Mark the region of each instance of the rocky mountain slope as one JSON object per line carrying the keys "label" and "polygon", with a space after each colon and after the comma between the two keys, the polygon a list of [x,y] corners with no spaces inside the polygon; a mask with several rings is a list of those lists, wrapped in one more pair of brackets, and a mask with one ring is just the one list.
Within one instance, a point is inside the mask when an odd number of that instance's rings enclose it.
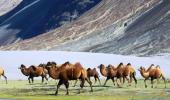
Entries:
{"label": "rocky mountain slope", "polygon": [[23,0],[15,9],[0,18],[1,19],[3,19],[0,25],[0,45],[4,45],[14,43],[23,40],[28,39],[47,32],[50,30],[52,30],[62,25],[72,21],[74,20],[82,14],[87,11],[92,7],[97,4],[100,0],[49,0]]}
{"label": "rocky mountain slope", "polygon": [[97,52],[108,53],[112,53],[129,55],[129,54],[141,56],[145,56],[158,54],[165,53],[169,53],[170,51],[169,44],[170,46],[170,21],[170,0],[102,0],[101,2],[74,21],[70,23],[64,25],[56,29],[36,37],[13,44],[6,46],[2,46],[0,49],[3,50],[53,50],[76,51]]}

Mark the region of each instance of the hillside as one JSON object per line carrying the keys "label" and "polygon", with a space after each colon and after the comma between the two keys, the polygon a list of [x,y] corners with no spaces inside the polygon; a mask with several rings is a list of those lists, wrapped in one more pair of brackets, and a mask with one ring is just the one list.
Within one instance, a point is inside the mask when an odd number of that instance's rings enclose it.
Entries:
{"label": "hillside", "polygon": [[144,56],[153,55],[158,55],[164,53],[169,53],[170,49],[169,47],[170,43],[169,34],[170,28],[169,21],[170,15],[169,11],[170,7],[170,0],[124,0],[126,1],[118,0],[102,0],[101,2],[79,17],[79,18],[72,22],[64,25],[58,28],[46,33],[30,39],[26,40],[10,45],[1,47],[0,50],[53,50],[76,51],[97,52],[108,53],[123,54],[127,55],[131,54],[132,55]]}
{"label": "hillside", "polygon": [[74,20],[80,16],[82,14],[87,11],[92,7],[97,4],[100,0],[80,0],[82,1],[76,0],[50,0],[52,1],[46,0],[23,0],[19,5],[10,12],[5,15],[1,16],[0,19],[2,21],[0,25],[0,34],[1,32],[0,39],[0,45],[5,45],[13,43],[27,39],[32,38],[38,35],[43,34],[47,32],[70,22]]}

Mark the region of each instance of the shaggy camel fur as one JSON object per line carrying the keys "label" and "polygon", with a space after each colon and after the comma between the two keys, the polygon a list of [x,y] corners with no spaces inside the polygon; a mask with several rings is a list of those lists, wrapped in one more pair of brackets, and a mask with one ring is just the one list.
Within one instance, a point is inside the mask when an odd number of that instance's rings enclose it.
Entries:
{"label": "shaggy camel fur", "polygon": [[[91,82],[88,78],[87,75],[87,71],[83,68],[81,64],[79,63],[72,64],[68,62],[67,62],[63,64],[59,67],[55,67],[54,64],[52,67],[50,63],[47,63],[47,69],[50,76],[51,77],[56,78],[54,79],[59,79],[59,82],[57,86],[57,91],[56,89],[55,95],[59,94],[58,93],[58,90],[61,85],[64,84],[66,88],[66,95],[70,94],[69,93],[68,91],[69,85],[69,80],[77,80],[77,79],[81,80],[81,84],[80,85],[81,88],[79,91],[80,94],[80,91],[84,86],[85,80],[90,84],[91,90],[92,91],[93,91],[92,87],[92,83]],[[52,70],[55,69],[54,71]]]}
{"label": "shaggy camel fur", "polygon": [[20,68],[19,68],[24,75],[27,76],[28,76],[29,83],[31,83],[30,79],[31,79],[33,84],[34,80],[34,77],[38,77],[41,76],[42,78],[42,84],[44,81],[44,77],[48,82],[48,78],[46,77],[47,73],[45,72],[45,68],[43,67],[37,67],[33,66],[33,65],[28,68],[26,68],[26,66],[22,64],[21,64]]}
{"label": "shaggy camel fur", "polygon": [[[157,66],[153,68],[151,68],[148,70],[147,71],[144,67],[140,67],[140,69],[138,69],[140,72],[143,78],[144,77],[145,78],[144,82],[145,84],[145,88],[147,88],[146,79],[147,81],[150,77],[151,79],[151,85],[152,83],[151,87],[153,88],[153,80],[156,79],[157,79],[157,84],[158,84],[160,78],[162,78],[164,81],[165,87],[166,89],[166,80],[163,73],[160,68],[161,67]],[[157,87],[157,85],[155,86]]]}
{"label": "shaggy camel fur", "polygon": [[5,76],[4,69],[0,67],[0,76],[3,76],[5,79],[7,85],[7,77]]}

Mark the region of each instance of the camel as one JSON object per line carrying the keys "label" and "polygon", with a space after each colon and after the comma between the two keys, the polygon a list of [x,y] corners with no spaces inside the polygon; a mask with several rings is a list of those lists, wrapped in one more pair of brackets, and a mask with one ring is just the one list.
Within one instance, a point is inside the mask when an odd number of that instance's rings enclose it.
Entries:
{"label": "camel", "polygon": [[4,69],[0,67],[0,76],[3,76],[5,79],[7,85],[7,77],[5,75]]}
{"label": "camel", "polygon": [[[129,62],[125,67],[123,64],[124,63],[120,63],[116,68],[110,64],[109,64],[107,68],[104,68],[106,67],[102,64],[99,66],[101,74],[105,77],[107,77],[106,82],[105,80],[104,86],[105,86],[107,81],[110,79],[112,79],[114,85],[115,85],[114,80],[114,78],[116,78],[116,82],[118,87],[121,85],[118,83],[118,78],[120,82],[122,85],[125,81],[125,79],[127,79],[129,84],[130,85],[131,85],[132,79],[133,78],[135,82],[135,86],[136,88],[137,81],[135,76],[136,74],[135,70],[133,68]],[[128,77],[130,77],[130,81],[129,79]],[[123,78],[123,82],[122,84],[122,80]]]}
{"label": "camel", "polygon": [[64,84],[66,88],[66,95],[69,95],[68,89],[69,87],[69,80],[78,80],[78,78],[81,82],[80,87],[82,88],[79,90],[79,94],[81,89],[83,89],[85,81],[87,81],[90,85],[91,89],[91,93],[93,91],[92,86],[92,82],[88,79],[87,74],[87,72],[79,62],[78,62],[74,64],[68,63],[70,62],[66,62],[59,67],[54,66],[54,64],[52,65],[51,63],[47,63],[46,67],[47,66],[46,70],[47,69],[50,76],[51,77],[55,79],[59,79],[58,86],[57,84],[57,89],[55,93],[56,96],[58,94],[58,90],[61,85]]}
{"label": "camel", "polygon": [[106,66],[102,64],[97,67],[100,69],[100,74],[101,72],[102,76],[107,77],[105,82],[104,85],[105,86],[107,82],[107,81],[111,79],[114,85],[115,85],[114,78],[116,76],[116,72],[112,70],[109,70],[113,68],[111,68],[112,66],[110,64],[108,68],[104,67]]}
{"label": "camel", "polygon": [[[124,83],[126,78],[127,82],[128,81],[130,87],[131,85],[132,81],[132,77],[134,79],[135,83],[135,88],[137,84],[137,80],[135,76],[136,75],[136,71],[135,70],[129,62],[124,68],[123,77],[123,83]],[[130,81],[129,79],[130,77]],[[128,77],[129,77],[129,78],[128,79]]]}
{"label": "camel", "polygon": [[143,67],[142,66],[137,70],[139,70],[142,76],[145,80],[144,79],[145,87],[146,88],[147,88],[146,79],[147,81],[150,77],[151,79],[151,85],[152,83],[151,88],[153,88],[153,80],[156,79],[157,79],[157,82],[156,89],[160,78],[162,78],[164,81],[165,87],[166,89],[166,80],[163,73],[160,68],[159,66],[153,67],[155,68],[149,68],[151,69],[147,70]]}
{"label": "camel", "polygon": [[45,72],[45,68],[43,67],[36,67],[33,65],[28,68],[26,68],[26,66],[22,64],[21,64],[20,68],[19,68],[24,75],[27,76],[28,76],[29,83],[31,83],[30,79],[31,79],[33,84],[34,80],[34,77],[38,77],[41,76],[42,78],[42,84],[44,81],[44,77],[48,82],[48,78],[46,77],[47,73]]}
{"label": "camel", "polygon": [[[99,77],[99,74],[96,69],[97,68],[90,69],[92,68],[88,68],[87,70],[87,74],[89,81],[90,79],[90,77],[94,77],[95,81],[96,84],[97,81],[98,79],[100,86],[101,84]],[[76,79],[74,86],[75,88],[77,81]]]}

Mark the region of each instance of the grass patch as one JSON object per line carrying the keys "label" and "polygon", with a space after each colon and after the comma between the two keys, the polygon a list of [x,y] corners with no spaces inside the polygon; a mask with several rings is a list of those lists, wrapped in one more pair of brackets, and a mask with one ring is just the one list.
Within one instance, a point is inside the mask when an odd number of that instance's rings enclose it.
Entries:
{"label": "grass patch", "polygon": [[[103,87],[98,84],[93,85],[93,88],[94,92],[90,92],[90,88],[88,84],[84,84],[86,85],[81,92],[81,94],[77,94],[80,87],[78,82],[76,87],[73,87],[73,85],[74,81],[70,81],[70,85],[69,90],[70,94],[69,96],[65,96],[65,88],[63,85],[59,90],[59,95],[57,96],[54,95],[56,88],[56,81],[48,81],[50,82],[46,85],[47,84],[41,84],[41,81],[37,80],[36,80],[34,84],[28,84],[28,81],[24,80],[10,80],[6,85],[4,81],[1,81],[0,84],[0,98],[4,98],[22,100],[29,100],[27,99],[36,100],[40,100],[38,99],[45,100],[71,100],[169,100],[170,98],[170,84],[168,83],[167,82],[167,87],[165,90],[164,85],[162,82],[158,85],[158,88],[153,88],[149,87],[151,86],[150,81],[148,81],[148,88],[144,88],[144,84],[143,80],[139,80],[136,88],[135,88],[133,83],[132,86],[128,87],[127,86],[127,82],[122,88],[118,88],[118,87],[113,85],[112,81],[108,81],[107,86]],[[102,80],[102,83],[104,83],[104,80]]]}

